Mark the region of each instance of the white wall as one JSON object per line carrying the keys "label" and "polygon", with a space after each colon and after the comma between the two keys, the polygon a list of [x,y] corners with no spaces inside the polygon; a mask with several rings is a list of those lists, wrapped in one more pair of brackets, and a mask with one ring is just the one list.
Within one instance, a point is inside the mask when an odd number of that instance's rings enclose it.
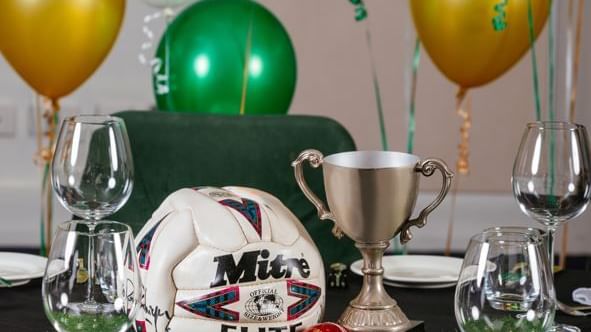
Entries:
{"label": "white wall", "polygon": [[[326,115],[346,125],[361,149],[380,149],[378,126],[363,26],[354,21],[354,7],[346,0],[261,0],[284,24],[292,37],[298,57],[298,84],[290,113]],[[469,236],[488,226],[513,224],[536,225],[519,211],[510,193],[510,175],[513,157],[525,122],[533,120],[533,105],[530,61],[527,55],[518,65],[500,79],[485,87],[473,91],[474,124],[472,134],[472,174],[462,179],[456,214],[454,249],[464,249]],[[39,170],[31,163],[35,149],[31,126],[32,93],[2,58],[0,62],[0,113],[16,107],[17,122],[14,138],[0,137],[0,246],[17,245],[34,245],[38,244],[39,202]],[[143,38],[142,32],[143,16],[155,11],[137,0],[129,0],[123,29],[112,52],[94,76],[72,95],[62,101],[65,113],[111,112],[133,108],[146,108],[153,104],[149,71],[140,65],[137,58]],[[366,0],[374,43],[374,52],[379,73],[390,145],[393,150],[404,150],[406,146],[406,117],[404,97],[404,73],[408,67],[409,39],[409,21],[406,0]],[[459,121],[454,114],[454,95],[456,88],[443,77],[423,52],[418,85],[416,154],[423,156],[438,156],[454,165],[458,140]],[[449,199],[433,215],[428,226],[418,232],[410,247],[418,249],[441,249],[444,245],[446,229],[450,212]],[[583,78],[579,86],[578,121],[591,127],[591,93],[591,44],[586,37],[582,57]],[[572,223],[570,248],[572,252],[591,252],[586,240],[591,237],[591,216],[587,213]],[[545,63],[545,36],[540,39],[539,62]],[[439,180],[427,182],[425,188],[434,189]],[[68,215],[58,209],[57,220],[63,220]],[[591,18],[588,14],[585,20],[588,30]],[[587,2],[586,14],[591,11],[591,2]]]}

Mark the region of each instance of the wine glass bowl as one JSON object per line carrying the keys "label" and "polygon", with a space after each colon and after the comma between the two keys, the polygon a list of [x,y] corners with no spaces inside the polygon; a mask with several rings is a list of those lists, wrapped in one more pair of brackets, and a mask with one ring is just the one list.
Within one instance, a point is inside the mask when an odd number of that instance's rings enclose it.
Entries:
{"label": "wine glass bowl", "polygon": [[[543,177],[539,179],[527,181],[514,177],[513,185],[520,208],[525,214],[543,224],[547,226],[556,226],[569,220],[577,217],[585,211],[589,201],[589,186],[585,184],[586,179],[578,179],[574,182],[569,178],[551,179],[548,177]],[[544,189],[551,186],[552,181],[554,189]],[[566,191],[560,188],[568,188]]]}
{"label": "wine glass bowl", "polygon": [[471,239],[467,249],[455,294],[455,314],[460,329],[465,332],[496,331],[544,331],[552,325],[555,310],[554,291],[550,270],[546,255],[543,239],[540,233],[532,229],[511,227],[507,228],[500,227],[493,230],[487,230]]}
{"label": "wine glass bowl", "polygon": [[538,122],[528,124],[525,132],[514,164],[512,180],[513,191],[521,209],[525,214],[549,227],[554,227],[578,216],[584,212],[591,197],[591,186],[589,154],[587,138],[587,133],[584,126],[566,122]]}
{"label": "wine glass bowl", "polygon": [[[45,274],[42,284],[42,293],[45,313],[57,331],[86,331],[123,332],[129,328],[139,307],[141,288],[132,232],[129,226],[118,222],[104,221],[94,225],[81,221],[71,221],[59,225],[49,256]],[[87,249],[90,244],[94,242],[96,249],[93,253],[96,266],[93,278],[89,278]],[[95,287],[92,304],[87,299],[88,287]]]}
{"label": "wine glass bowl", "polygon": [[123,120],[114,116],[91,115],[83,115],[66,118],[62,123],[51,167],[52,184],[59,200],[64,207],[73,214],[86,220],[98,220],[114,213],[124,205],[131,194],[133,186],[133,163],[127,131]]}

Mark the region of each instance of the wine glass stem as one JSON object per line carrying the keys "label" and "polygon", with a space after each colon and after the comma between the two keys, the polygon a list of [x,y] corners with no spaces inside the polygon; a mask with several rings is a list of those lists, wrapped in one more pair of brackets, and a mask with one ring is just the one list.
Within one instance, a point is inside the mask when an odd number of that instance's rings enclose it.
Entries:
{"label": "wine glass stem", "polygon": [[[556,226],[547,226],[546,242],[548,248],[547,248],[549,255],[549,261],[551,269],[551,277],[554,281],[554,239],[557,228]],[[553,327],[548,331],[581,331],[577,327],[565,324],[559,324],[554,321]],[[558,301],[558,300],[555,293],[555,300]]]}
{"label": "wine glass stem", "polygon": [[554,261],[554,239],[557,228],[556,226],[548,226],[547,228],[546,241],[548,253],[549,262],[551,269],[551,270],[553,276],[555,262]]}
{"label": "wine glass stem", "polygon": [[89,239],[88,256],[88,282],[86,302],[89,303],[95,303],[94,296],[95,269],[95,240],[93,235],[96,224],[95,226],[94,220],[89,226],[89,231],[90,235]]}

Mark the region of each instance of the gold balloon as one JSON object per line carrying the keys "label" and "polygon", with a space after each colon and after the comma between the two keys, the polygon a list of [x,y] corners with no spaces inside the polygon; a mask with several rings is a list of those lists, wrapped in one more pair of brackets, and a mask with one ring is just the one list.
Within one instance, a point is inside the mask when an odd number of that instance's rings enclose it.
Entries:
{"label": "gold balloon", "polygon": [[110,50],[119,32],[125,9],[125,0],[2,0],[0,12],[0,49],[5,58],[24,80],[40,94],[55,100],[70,93],[82,84],[99,66]]}
{"label": "gold balloon", "polygon": [[[432,60],[444,75],[464,88],[476,87],[487,83],[497,78],[514,65],[525,53],[529,47],[528,0],[410,0],[410,7],[418,35]],[[549,0],[531,0],[535,35],[537,37],[546,22],[549,11]]]}

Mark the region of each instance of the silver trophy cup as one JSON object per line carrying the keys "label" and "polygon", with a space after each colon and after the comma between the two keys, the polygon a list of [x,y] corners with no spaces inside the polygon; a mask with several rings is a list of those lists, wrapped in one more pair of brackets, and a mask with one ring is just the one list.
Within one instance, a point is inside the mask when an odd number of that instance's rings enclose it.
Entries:
{"label": "silver trophy cup", "polygon": [[[424,227],[427,217],[442,201],[448,192],[453,174],[442,160],[434,159],[426,159],[422,161],[417,156],[404,153],[384,151],[358,151],[338,153],[324,157],[318,150],[304,150],[292,164],[297,182],[304,194],[316,206],[320,219],[334,221],[333,234],[339,238],[344,234],[354,240],[364,259],[363,273],[364,279],[360,294],[352,300],[338,322],[350,331],[384,332],[405,331],[413,326],[397,304],[384,289],[382,261],[383,254],[391,239],[400,232],[403,245],[412,238],[410,226]],[[434,201],[421,211],[416,219],[411,219],[418,193],[420,174],[431,176],[437,168],[442,174],[443,180],[442,189]],[[306,159],[314,169],[322,165],[325,190],[330,211],[325,205],[309,188],[304,178],[302,164]]]}

